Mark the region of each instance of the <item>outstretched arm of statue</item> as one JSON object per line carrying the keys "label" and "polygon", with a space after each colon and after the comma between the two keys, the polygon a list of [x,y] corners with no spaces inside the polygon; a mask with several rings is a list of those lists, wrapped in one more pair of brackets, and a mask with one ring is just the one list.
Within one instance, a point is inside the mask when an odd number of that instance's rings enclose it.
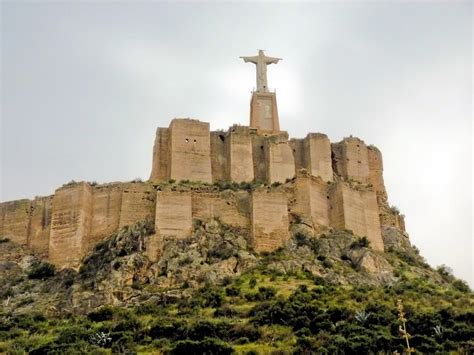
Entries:
{"label": "outstretched arm of statue", "polygon": [[257,64],[258,56],[254,56],[248,57],[242,56],[239,58],[242,58],[246,63],[249,62],[256,64]]}
{"label": "outstretched arm of statue", "polygon": [[266,57],[265,56],[265,60],[266,64],[276,64],[279,62],[277,61],[283,60],[282,58]]}

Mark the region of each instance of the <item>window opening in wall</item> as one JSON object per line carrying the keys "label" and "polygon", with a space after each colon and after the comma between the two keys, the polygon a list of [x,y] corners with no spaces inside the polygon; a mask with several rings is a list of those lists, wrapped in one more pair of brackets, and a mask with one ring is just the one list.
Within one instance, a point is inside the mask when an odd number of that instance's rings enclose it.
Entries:
{"label": "window opening in wall", "polygon": [[219,135],[220,140],[223,142],[225,141],[225,139],[224,135]]}
{"label": "window opening in wall", "polygon": [[265,149],[264,148],[263,144],[261,147],[260,145],[261,150]]}
{"label": "window opening in wall", "polygon": [[189,141],[189,139],[187,138],[185,138],[186,143],[190,142]]}
{"label": "window opening in wall", "polygon": [[197,141],[198,140],[194,139],[193,143],[196,143]]}

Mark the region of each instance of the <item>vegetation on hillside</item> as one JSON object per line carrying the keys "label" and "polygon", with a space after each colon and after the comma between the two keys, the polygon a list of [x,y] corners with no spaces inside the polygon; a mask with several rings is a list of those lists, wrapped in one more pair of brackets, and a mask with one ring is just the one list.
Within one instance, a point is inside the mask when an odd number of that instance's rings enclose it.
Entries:
{"label": "vegetation on hillside", "polygon": [[[160,262],[152,263],[146,257],[147,237],[153,233],[152,226],[144,223],[125,228],[101,243],[84,260],[80,270],[57,270],[47,263],[32,261],[24,271],[12,262],[0,264],[0,303],[0,353],[20,354],[107,353],[228,354],[272,354],[403,353],[407,351],[407,342],[400,330],[400,312],[396,305],[401,301],[410,346],[418,353],[449,353],[468,354],[474,351],[474,298],[466,283],[453,277],[449,268],[443,266],[433,271],[399,231],[384,230],[387,253],[371,251],[368,239],[355,237],[348,231],[331,231],[316,235],[306,225],[295,223],[292,227],[292,238],[285,246],[272,253],[257,254],[247,247],[242,231],[235,230],[216,221],[196,223],[191,240],[165,244]],[[12,243],[6,242],[0,245],[13,255]]]}

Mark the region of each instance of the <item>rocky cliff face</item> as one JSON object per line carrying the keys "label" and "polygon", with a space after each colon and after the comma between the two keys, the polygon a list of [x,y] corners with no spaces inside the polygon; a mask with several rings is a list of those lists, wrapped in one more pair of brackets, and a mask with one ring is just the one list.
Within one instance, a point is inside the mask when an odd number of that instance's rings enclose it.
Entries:
{"label": "rocky cliff face", "polygon": [[141,222],[125,227],[97,245],[93,251],[84,258],[78,271],[67,269],[54,272],[46,267],[51,265],[45,263],[14,242],[7,241],[0,243],[0,253],[2,257],[0,264],[0,292],[5,310],[20,312],[40,309],[50,313],[86,313],[104,305],[132,306],[152,300],[157,301],[171,297],[189,297],[193,290],[208,284],[218,285],[249,271],[259,269],[278,274],[294,275],[304,273],[340,285],[390,285],[398,281],[397,271],[401,257],[410,261],[412,271],[441,284],[443,279],[428,266],[411,246],[405,233],[392,227],[384,228],[383,235],[387,252],[374,251],[366,238],[357,237],[349,232],[329,230],[322,234],[306,224],[295,221],[291,226],[291,238],[281,247],[274,252],[257,253],[249,246],[248,231],[226,225],[214,219],[205,222],[195,221],[191,237],[181,240],[171,239],[163,241],[161,257],[155,262],[148,257],[150,237],[154,235],[153,224]]}

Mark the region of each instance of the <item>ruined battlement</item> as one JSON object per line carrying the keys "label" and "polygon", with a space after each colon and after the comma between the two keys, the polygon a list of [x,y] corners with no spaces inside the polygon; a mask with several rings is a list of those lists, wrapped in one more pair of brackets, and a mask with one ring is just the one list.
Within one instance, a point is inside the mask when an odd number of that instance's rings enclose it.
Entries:
{"label": "ruined battlement", "polygon": [[[95,186],[85,182],[68,184],[56,190],[53,196],[0,203],[0,236],[29,247],[37,253],[60,267],[76,267],[84,256],[100,241],[123,227],[145,220],[154,222],[156,235],[149,239],[148,254],[153,261],[159,258],[163,241],[167,239],[184,239],[190,237],[195,220],[203,222],[217,218],[226,224],[239,228],[256,251],[272,251],[283,245],[290,236],[290,226],[293,220],[303,220],[316,231],[328,229],[350,230],[357,236],[368,238],[374,250],[384,251],[381,228],[389,225],[405,231],[403,216],[389,206],[383,178],[383,165],[381,152],[373,146],[367,146],[360,138],[348,137],[337,143],[331,143],[326,135],[321,133],[310,133],[304,138],[289,138],[288,133],[280,130],[280,126],[275,93],[269,92],[266,76],[266,65],[279,63],[280,58],[266,57],[261,49],[258,56],[241,58],[257,65],[257,91],[253,92],[250,104],[250,126],[233,125],[226,131],[210,131],[209,123],[187,118],[174,118],[168,126],[157,128],[154,145],[151,174],[148,182],[115,183]],[[223,182],[246,183],[238,190],[226,188]]]}
{"label": "ruined battlement", "polygon": [[[256,251],[270,251],[276,249],[289,239],[291,222],[296,218],[304,221],[318,231],[330,229],[349,230],[358,236],[366,236],[375,250],[384,250],[381,232],[382,226],[392,226],[404,230],[404,218],[387,204],[383,183],[381,155],[377,148],[365,146],[364,142],[356,138],[349,138],[331,145],[325,134],[309,134],[303,139],[289,139],[285,131],[274,135],[261,135],[249,127],[233,126],[227,131],[209,132],[208,124],[189,119],[173,121],[168,129],[158,129],[154,153],[168,151],[167,156],[156,155],[153,170],[160,176],[162,166],[169,176],[145,182],[115,183],[97,185],[84,182],[67,184],[57,189],[52,196],[0,203],[0,236],[29,247],[39,255],[60,267],[75,267],[96,244],[121,228],[143,220],[154,221],[156,234],[149,241],[148,256],[155,261],[159,258],[163,241],[170,238],[181,239],[190,237],[194,221],[219,220],[242,231]],[[253,182],[237,190],[226,188],[225,180]],[[176,153],[169,147],[160,148],[160,141],[165,131],[171,146],[178,146]],[[180,166],[172,168],[162,163],[161,159],[166,162],[180,161]],[[204,165],[200,167],[192,167],[194,159]],[[201,183],[193,182],[192,176],[199,176]],[[202,182],[202,176],[207,177],[207,182]],[[176,143],[176,138],[184,140]],[[195,128],[188,131],[189,125]]]}

